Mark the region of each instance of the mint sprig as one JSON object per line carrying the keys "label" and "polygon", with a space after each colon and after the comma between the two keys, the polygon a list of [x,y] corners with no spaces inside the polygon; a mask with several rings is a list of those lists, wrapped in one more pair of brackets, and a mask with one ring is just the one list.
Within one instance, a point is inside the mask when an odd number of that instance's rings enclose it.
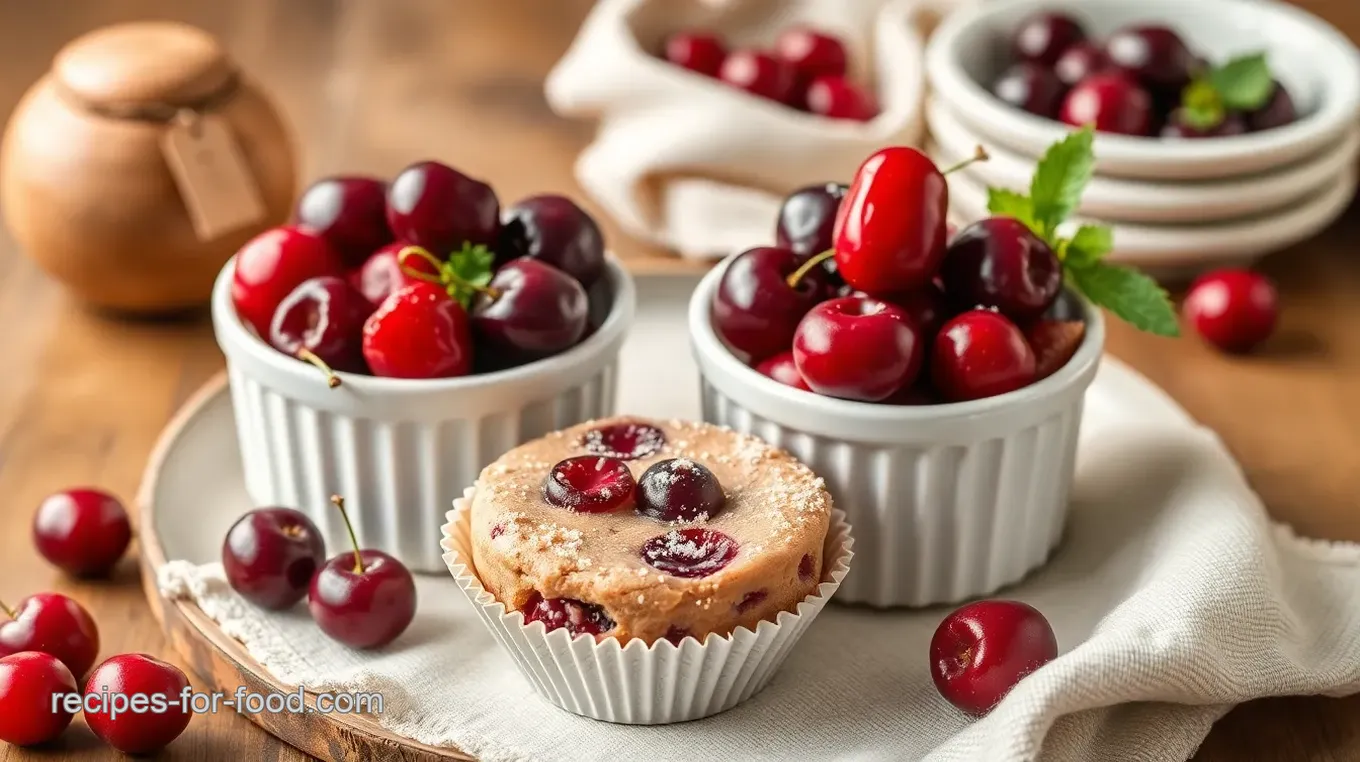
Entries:
{"label": "mint sprig", "polygon": [[1107,263],[1103,260],[1114,249],[1113,232],[1106,226],[1082,225],[1069,237],[1059,237],[1058,230],[1079,205],[1081,197],[1094,172],[1094,129],[1088,125],[1053,145],[1037,165],[1028,195],[1001,189],[990,189],[988,208],[992,215],[1010,217],[1024,224],[1052,247],[1059,257],[1067,284],[1093,302],[1140,330],[1163,336],[1174,337],[1180,335],[1176,313],[1167,293],[1154,280],[1131,268]]}
{"label": "mint sprig", "polygon": [[1235,58],[1218,67],[1199,73],[1182,92],[1180,108],[1182,119],[1190,126],[1203,132],[1219,126],[1232,111],[1255,111],[1265,106],[1275,92],[1275,81],[1268,65],[1265,53],[1256,53]]}

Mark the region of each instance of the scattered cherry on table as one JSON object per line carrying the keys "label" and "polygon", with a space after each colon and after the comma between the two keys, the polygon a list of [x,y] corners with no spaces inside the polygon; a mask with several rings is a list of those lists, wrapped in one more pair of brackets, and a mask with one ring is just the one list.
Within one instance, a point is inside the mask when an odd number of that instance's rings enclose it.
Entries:
{"label": "scattered cherry on table", "polygon": [[291,607],[306,597],[312,576],[325,560],[324,542],[318,529],[309,517],[293,508],[267,507],[253,510],[240,517],[227,532],[222,545],[221,558],[226,578],[231,588],[254,605],[270,610],[281,610]]}
{"label": "scattered cherry on table", "polygon": [[1270,337],[1277,324],[1279,308],[1278,292],[1272,282],[1261,274],[1242,269],[1224,269],[1204,274],[1193,282],[1183,304],[1183,313],[1194,328],[1206,341],[1227,353],[1247,353]]}
{"label": "scattered cherry on table", "polygon": [[25,651],[0,658],[0,741],[19,746],[35,746],[53,741],[65,731],[73,719],[73,713],[66,710],[64,696],[79,695],[80,687],[68,668],[53,655],[32,651]]}
{"label": "scattered cherry on table", "polygon": [[382,551],[361,549],[342,499],[333,495],[332,502],[340,512],[354,550],[331,557],[314,575],[309,585],[308,606],[314,621],[332,639],[356,649],[375,649],[388,645],[406,630],[415,617],[417,593],[413,577],[404,564]]}
{"label": "scattered cherry on table", "polygon": [[108,701],[93,702],[85,711],[85,721],[94,734],[119,751],[132,755],[150,754],[166,747],[184,732],[192,716],[191,708],[182,700],[190,686],[188,679],[178,667],[146,654],[133,653],[114,656],[97,666],[87,679],[84,690],[87,695],[146,695],[151,707],[164,703],[164,711],[135,712],[131,711],[113,712]]}
{"label": "scattered cherry on table", "polygon": [[9,621],[0,621],[0,657],[28,651],[42,652],[57,658],[69,669],[73,676],[83,676],[95,662],[100,646],[100,637],[95,621],[86,609],[73,599],[57,593],[38,593],[21,600],[11,608],[0,602],[0,609]]}
{"label": "scattered cherry on table", "polygon": [[990,712],[1022,679],[1057,657],[1058,647],[1056,637],[1048,621],[1036,608],[1020,602],[1004,600],[984,600],[965,605],[945,617],[933,635],[929,648],[931,675],[939,693],[954,706],[971,715],[980,716]]}
{"label": "scattered cherry on table", "polygon": [[33,541],[40,554],[53,565],[74,576],[81,577],[97,577],[107,575],[124,555],[130,542],[132,533],[128,515],[121,502],[107,492],[92,488],[73,488],[46,497],[35,512],[32,528]]}

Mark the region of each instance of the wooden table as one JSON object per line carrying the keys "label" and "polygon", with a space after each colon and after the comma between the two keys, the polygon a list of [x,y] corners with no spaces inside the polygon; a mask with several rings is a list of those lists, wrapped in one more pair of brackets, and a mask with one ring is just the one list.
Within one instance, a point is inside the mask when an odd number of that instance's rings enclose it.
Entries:
{"label": "wooden table", "polygon": [[[543,104],[539,82],[591,4],[588,0],[258,0],[120,0],[64,0],[60,3],[0,4],[0,116],[6,114],[63,41],[96,26],[124,19],[170,17],[200,24],[223,36],[246,68],[263,74],[303,139],[305,174],[344,170],[389,173],[417,158],[440,158],[493,181],[505,198],[541,191],[579,193],[569,173],[574,155],[589,139],[589,127],[557,120]],[[84,312],[22,257],[6,234],[0,231],[0,578],[0,597],[11,602],[29,593],[57,589],[86,603],[104,627],[103,655],[143,649],[171,657],[141,594],[133,558],[107,583],[74,583],[59,576],[37,558],[27,535],[31,512],[46,493],[80,483],[94,483],[131,498],[156,435],[183,400],[224,364],[205,320],[123,323]],[[1263,266],[1284,292],[1283,324],[1266,351],[1248,358],[1226,358],[1189,339],[1173,343],[1114,326],[1109,348],[1162,386],[1198,418],[1220,432],[1275,515],[1308,536],[1360,541],[1360,307],[1360,210],[1357,203],[1340,223],[1314,240],[1275,255]],[[1360,699],[1313,698],[1258,700],[1234,710],[1213,730],[1196,760],[1360,760]],[[200,715],[166,756],[182,759],[296,759],[302,756],[238,716]],[[0,761],[36,758],[115,759],[78,721],[53,753],[38,755],[0,746]],[[609,229],[617,249],[639,274],[694,272],[694,267],[624,239]],[[1360,38],[1360,7],[1351,0],[1308,0],[1300,2]]]}

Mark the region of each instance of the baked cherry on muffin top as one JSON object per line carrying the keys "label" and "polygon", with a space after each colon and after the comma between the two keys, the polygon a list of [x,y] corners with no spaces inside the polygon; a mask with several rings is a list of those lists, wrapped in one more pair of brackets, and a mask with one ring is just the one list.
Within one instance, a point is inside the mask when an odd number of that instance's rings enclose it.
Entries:
{"label": "baked cherry on muffin top", "polygon": [[821,479],[790,455],[755,438],[709,424],[621,417],[577,425],[513,449],[485,469],[477,482],[471,509],[473,566],[484,587],[511,610],[523,611],[526,623],[541,622],[550,630],[564,627],[572,634],[651,642],[729,633],[792,610],[822,582],[824,548],[833,503]]}

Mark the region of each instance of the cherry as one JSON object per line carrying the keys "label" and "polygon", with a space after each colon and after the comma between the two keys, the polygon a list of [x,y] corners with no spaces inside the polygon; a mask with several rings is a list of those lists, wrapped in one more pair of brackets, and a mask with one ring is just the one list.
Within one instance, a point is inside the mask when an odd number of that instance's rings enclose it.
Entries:
{"label": "cherry", "polygon": [[812,113],[831,118],[859,121],[869,121],[878,115],[878,105],[871,94],[843,76],[825,75],[813,79],[806,88],[805,101],[807,110]]}
{"label": "cherry", "polygon": [[1066,49],[1053,65],[1052,71],[1061,85],[1070,88],[1093,74],[1103,71],[1109,64],[1102,48],[1092,42],[1084,41],[1074,44]]}
{"label": "cherry", "polygon": [[378,249],[366,260],[355,275],[351,276],[352,284],[374,308],[382,303],[394,292],[405,286],[420,282],[408,272],[413,271],[437,277],[439,273],[434,263],[421,257],[400,258],[400,253],[410,245],[404,242],[394,242]]}
{"label": "cherry", "polygon": [[1240,115],[1232,113],[1225,115],[1224,119],[1219,125],[1206,129],[1202,129],[1185,122],[1183,110],[1177,109],[1170,113],[1160,132],[1162,138],[1194,139],[1240,135],[1247,133],[1246,123]]}
{"label": "cherry", "polygon": [[1293,99],[1285,87],[1276,80],[1271,97],[1261,108],[1246,115],[1246,122],[1251,131],[1256,132],[1285,126],[1297,120],[1298,115]]}
{"label": "cherry", "polygon": [[790,347],[799,320],[826,295],[826,277],[821,269],[803,269],[804,260],[786,248],[758,247],[744,252],[733,259],[721,278],[712,307],[714,325],[717,332],[733,352],[747,362],[758,362]]}
{"label": "cherry", "polygon": [[720,69],[719,77],[723,82],[757,96],[788,105],[793,104],[797,90],[797,72],[792,66],[768,53],[757,50],[739,50],[728,54]]}
{"label": "cherry", "polygon": [[44,653],[28,651],[0,657],[0,741],[19,746],[31,746],[47,743],[59,737],[71,723],[74,713],[65,710],[64,696],[79,695],[79,685],[67,667],[54,656]]}
{"label": "cherry", "polygon": [[1193,72],[1198,66],[1198,61],[1180,37],[1171,29],[1161,26],[1135,26],[1118,30],[1106,40],[1105,54],[1113,66],[1126,72],[1147,87],[1162,90],[1178,90],[1188,83]]}
{"label": "cherry", "polygon": [[1009,217],[996,217],[982,220],[963,230],[949,247],[942,269],[945,291],[956,308],[993,307],[1016,322],[1027,322],[1042,315],[1057,298],[1063,281],[1061,264],[1052,249],[1023,223]]}
{"label": "cherry", "polygon": [[521,200],[507,210],[502,240],[509,250],[499,252],[501,262],[520,257],[530,257],[560,269],[577,280],[583,288],[589,289],[604,272],[605,264],[603,235],[594,219],[567,197],[554,195],[540,195]]}
{"label": "cherry", "polygon": [[614,628],[615,623],[601,606],[567,598],[544,599],[540,594],[534,593],[522,609],[526,625],[536,622],[543,622],[546,631],[566,628],[572,638],[582,635],[600,635]]}
{"label": "cherry", "polygon": [[1014,57],[1018,60],[1039,63],[1051,67],[1066,49],[1086,39],[1086,34],[1080,23],[1069,16],[1058,13],[1037,13],[1023,20],[1014,33],[1012,43]]}
{"label": "cherry", "polygon": [[552,505],[579,513],[610,513],[631,499],[636,485],[630,470],[622,460],[596,455],[571,457],[554,465],[543,483],[544,499]]}
{"label": "cherry", "polygon": [[1058,656],[1057,641],[1051,626],[1039,611],[1024,603],[1002,600],[984,600],[965,605],[944,618],[933,635],[930,646],[931,674],[936,687],[943,697],[962,711],[979,716],[989,712],[1025,677]]}
{"label": "cherry", "polygon": [[340,512],[352,543],[353,551],[336,555],[326,562],[311,579],[308,594],[308,607],[313,618],[322,630],[334,640],[356,649],[380,648],[392,642],[411,624],[416,612],[416,587],[411,573],[400,561],[381,551],[360,549],[354,530],[341,498],[333,495],[332,501]]}
{"label": "cherry", "polygon": [[776,227],[776,241],[779,247],[790,250],[800,257],[810,257],[832,248],[834,228],[838,210],[842,200],[848,190],[848,186],[837,183],[826,183],[798,189],[784,199],[779,214]]}
{"label": "cherry", "polygon": [[1052,70],[1040,64],[1029,62],[1020,62],[1007,69],[994,83],[992,91],[999,99],[1015,107],[1037,115],[1052,118],[1056,117],[1066,88]]}
{"label": "cherry", "polygon": [[282,610],[293,606],[306,596],[312,576],[325,560],[324,543],[316,526],[305,514],[290,508],[273,507],[257,509],[246,513],[235,522],[225,536],[221,553],[226,579],[236,592],[255,605],[269,610]]}
{"label": "cherry", "polygon": [[366,370],[362,349],[361,335],[364,324],[374,306],[343,277],[324,276],[304,281],[280,303],[270,327],[268,342],[279,351],[315,365],[325,373],[331,388],[338,387],[341,382],[332,370],[360,373]]}
{"label": "cherry", "polygon": [[901,307],[871,298],[851,296],[833,299],[815,306],[799,324],[793,342],[793,354],[797,369],[809,387],[820,394],[847,399],[875,402],[883,400],[914,381],[920,371],[923,355],[923,341],[919,329]]}
{"label": "cherry", "polygon": [[1075,354],[1085,336],[1085,323],[1080,321],[1040,320],[1029,327],[1025,332],[1025,336],[1033,351],[1036,359],[1036,381],[1046,378],[1065,366]]}
{"label": "cherry", "polygon": [[79,577],[95,577],[107,575],[123,556],[130,542],[132,533],[126,510],[116,498],[101,490],[90,488],[75,488],[53,494],[43,500],[34,516],[32,534],[36,548],[47,561],[71,575]]}
{"label": "cherry", "polygon": [[701,578],[717,573],[727,566],[738,555],[739,545],[736,540],[719,531],[697,527],[670,530],[665,534],[651,538],[642,547],[641,554],[644,561],[655,569],[674,576],[686,578]]}
{"label": "cherry", "polygon": [[676,33],[666,40],[664,50],[664,58],[671,63],[706,76],[717,77],[727,54],[724,44],[719,37],[710,33],[698,31]]}
{"label": "cherry", "polygon": [[1265,340],[1273,333],[1278,317],[1278,294],[1270,280],[1261,274],[1239,269],[1224,269],[1205,274],[1194,281],[1184,301],[1183,312],[1198,333],[1213,345],[1227,352],[1247,352]]}
{"label": "cherry", "polygon": [[312,184],[301,196],[295,212],[296,224],[323,237],[350,267],[360,266],[376,249],[394,240],[386,219],[386,203],[387,185],[383,181],[369,177],[347,176],[323,178]]}
{"label": "cherry", "polygon": [[678,458],[659,461],[647,469],[638,480],[636,494],[636,513],[664,522],[705,521],[713,519],[722,511],[726,503],[725,493],[716,476],[706,466],[687,459]]}
{"label": "cherry", "polygon": [[473,329],[482,342],[495,350],[520,358],[540,358],[558,353],[578,343],[587,328],[588,296],[577,280],[564,272],[542,261],[525,257],[508,262],[499,269],[487,287],[487,293],[477,295],[470,314]]}
{"label": "cherry", "polygon": [[368,318],[363,327],[362,352],[374,375],[399,378],[439,378],[463,376],[470,371],[472,363],[472,342],[468,314],[443,288],[421,281],[396,291]]}
{"label": "cherry", "polygon": [[11,620],[0,624],[0,657],[28,651],[35,651],[48,654],[58,659],[76,676],[84,675],[93,664],[98,653],[100,641],[97,626],[88,611],[77,602],[63,595],[52,593],[41,593],[22,599],[12,610],[0,602],[0,608]]}
{"label": "cherry", "polygon": [[[84,690],[91,705],[86,707],[85,720],[91,731],[109,745],[126,754],[137,755],[149,754],[167,746],[182,734],[189,724],[192,715],[187,700],[190,684],[184,673],[178,667],[145,654],[124,654],[112,657],[96,667],[87,680]],[[130,702],[137,695],[146,695],[147,711],[137,712],[121,705],[124,697]]]}
{"label": "cherry", "polygon": [[236,254],[231,293],[237,315],[260,336],[268,336],[270,324],[279,304],[302,282],[315,276],[344,276],[344,265],[339,255],[318,233],[291,226],[269,229],[246,243]]}
{"label": "cherry", "polygon": [[491,187],[452,168],[434,161],[424,161],[412,165],[403,170],[390,185],[387,200],[387,221],[396,238],[426,248],[441,256],[460,250],[466,244],[493,246],[497,241],[500,225],[499,201]]}
{"label": "cherry", "polygon": [[756,366],[757,371],[783,384],[806,391],[812,391],[797,369],[792,350],[787,350],[763,361]]}
{"label": "cherry", "polygon": [[930,366],[935,387],[948,401],[959,402],[1003,394],[1026,386],[1034,382],[1036,373],[1036,360],[1032,349],[1019,329],[1003,315],[989,310],[973,310],[962,314],[947,322],[935,339]]}
{"label": "cherry", "polygon": [[583,435],[581,445],[586,451],[592,454],[627,461],[644,458],[659,452],[666,444],[666,435],[662,430],[648,424],[624,422],[609,425],[589,430]]}
{"label": "cherry", "polygon": [[819,77],[831,77],[844,78],[848,69],[848,56],[843,43],[834,36],[803,26],[788,27],[779,34],[774,45],[774,54],[793,68],[804,86]]}
{"label": "cherry", "polygon": [[918,330],[919,335],[926,337],[934,336],[948,317],[952,316],[947,304],[944,292],[940,287],[933,283],[920,289],[908,292],[886,295],[882,300],[897,306],[904,310]]}
{"label": "cherry", "polygon": [[1061,121],[1077,127],[1093,124],[1097,131],[1145,137],[1150,132],[1153,115],[1152,99],[1148,92],[1123,74],[1110,72],[1093,75],[1081,81],[1066,96],[1060,111]]}

